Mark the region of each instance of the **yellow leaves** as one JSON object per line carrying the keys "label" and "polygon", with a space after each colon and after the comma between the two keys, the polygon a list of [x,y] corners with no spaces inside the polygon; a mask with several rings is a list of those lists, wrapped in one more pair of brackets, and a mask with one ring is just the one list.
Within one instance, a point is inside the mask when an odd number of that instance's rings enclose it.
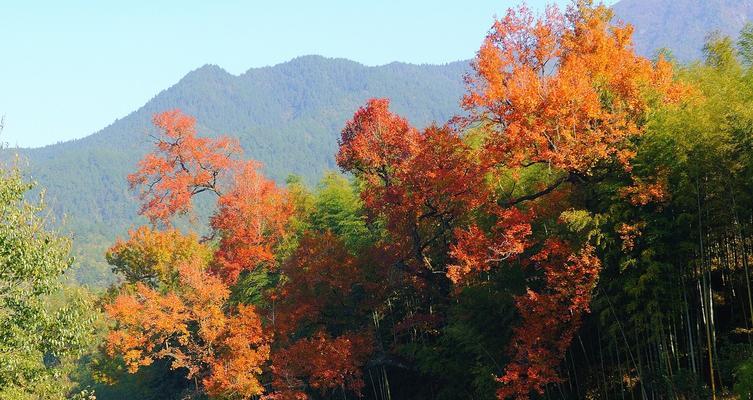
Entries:
{"label": "yellow leaves", "polygon": [[203,265],[207,264],[211,256],[210,250],[198,242],[198,238],[193,234],[185,235],[177,230],[171,229],[159,231],[149,227],[143,226],[129,232],[129,237],[126,241],[120,239],[107,251],[106,256],[108,263],[114,266],[114,271],[123,275],[129,283],[143,282],[155,287],[162,285],[170,286],[175,283],[178,273],[176,266],[191,259],[199,260]]}
{"label": "yellow leaves", "polygon": [[143,357],[142,351],[137,350],[133,349],[126,352],[123,356],[124,361],[128,367],[128,371],[131,373],[136,373],[141,366],[146,366],[151,365],[152,361],[151,357]]}

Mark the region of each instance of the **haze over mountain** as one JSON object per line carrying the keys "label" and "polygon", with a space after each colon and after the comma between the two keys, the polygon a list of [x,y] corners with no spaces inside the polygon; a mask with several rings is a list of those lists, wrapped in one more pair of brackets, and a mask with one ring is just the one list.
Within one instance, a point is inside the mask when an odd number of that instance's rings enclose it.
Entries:
{"label": "haze over mountain", "polygon": [[[110,278],[102,254],[116,235],[123,235],[127,228],[138,222],[136,215],[137,203],[127,188],[125,176],[134,170],[137,161],[149,148],[150,118],[155,113],[176,107],[197,118],[200,133],[210,135],[227,134],[238,138],[248,155],[265,163],[265,173],[280,182],[290,173],[301,175],[312,185],[325,170],[335,168],[334,159],[339,131],[354,111],[370,97],[391,98],[394,111],[409,118],[414,125],[423,126],[435,121],[441,123],[459,112],[459,101],[464,91],[462,77],[469,69],[468,60],[442,65],[415,65],[396,63],[371,68],[346,59],[330,59],[318,56],[303,56],[275,66],[251,69],[236,77],[217,66],[206,65],[191,72],[174,85],[158,94],[139,109],[88,137],[35,149],[6,150],[5,155],[18,153],[28,162],[27,171],[47,192],[47,199],[57,215],[66,217],[67,227],[75,233],[75,251],[84,265],[78,272],[79,281],[100,284]],[[617,18],[634,24],[637,51],[651,57],[658,48],[669,47],[680,60],[688,61],[700,57],[704,39],[708,32],[718,29],[734,36],[747,20],[753,19],[753,0],[622,0],[614,6]]]}
{"label": "haze over mountain", "polygon": [[128,227],[136,223],[137,202],[127,188],[125,177],[135,169],[137,161],[150,149],[151,116],[157,112],[177,108],[196,117],[199,133],[212,136],[226,134],[238,138],[247,155],[264,163],[265,174],[282,183],[288,174],[299,174],[313,185],[326,169],[335,169],[334,159],[339,131],[354,111],[370,97],[390,97],[395,111],[407,117],[418,127],[435,121],[442,123],[458,112],[458,104],[464,90],[462,77],[468,68],[468,62],[457,62],[444,65],[415,65],[396,63],[371,68],[346,59],[330,59],[318,56],[303,56],[275,66],[251,69],[237,77],[214,65],[206,65],[189,73],[176,84],[160,93],[138,110],[85,138],[34,149],[20,149],[6,153],[19,153],[28,163],[29,174],[47,191],[47,201],[58,216],[64,215],[76,238],[76,253],[86,266],[79,273],[78,280],[91,283],[102,283],[108,276],[102,253],[117,235],[123,235]]}
{"label": "haze over mountain", "polygon": [[634,25],[635,29],[634,38],[638,52],[649,57],[653,56],[657,49],[669,48],[677,59],[686,62],[701,58],[703,43],[710,32],[717,31],[735,38],[746,22],[753,20],[753,1],[747,0],[622,0],[613,6],[617,18]]}

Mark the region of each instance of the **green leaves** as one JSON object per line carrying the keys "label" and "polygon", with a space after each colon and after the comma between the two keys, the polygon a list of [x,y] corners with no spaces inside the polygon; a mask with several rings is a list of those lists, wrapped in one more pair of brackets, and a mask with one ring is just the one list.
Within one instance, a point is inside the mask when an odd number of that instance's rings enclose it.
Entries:
{"label": "green leaves", "polygon": [[43,202],[31,203],[24,200],[25,193],[33,187],[22,180],[17,170],[0,170],[0,399],[38,399],[63,397],[70,386],[62,378],[64,369],[72,367],[71,363],[89,344],[94,318],[91,301],[81,291],[61,287],[61,276],[70,267],[72,260],[69,255],[70,241],[47,228],[47,220],[40,216],[44,210]]}

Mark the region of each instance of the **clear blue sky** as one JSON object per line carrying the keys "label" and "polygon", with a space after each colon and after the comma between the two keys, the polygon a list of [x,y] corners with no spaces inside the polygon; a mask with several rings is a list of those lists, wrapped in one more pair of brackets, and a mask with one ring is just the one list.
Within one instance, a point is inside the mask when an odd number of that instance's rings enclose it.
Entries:
{"label": "clear blue sky", "polygon": [[[0,9],[0,115],[5,115],[6,124],[0,140],[14,146],[35,147],[89,135],[139,107],[160,91],[175,83],[186,73],[207,63],[216,64],[236,75],[250,68],[276,64],[301,55],[312,54],[347,58],[369,65],[379,65],[395,61],[418,63],[441,63],[472,58],[495,15],[502,15],[508,7],[516,5],[519,0],[466,0],[448,1],[426,0],[338,0],[195,1],[141,0],[127,1],[69,0],[63,1],[3,0]],[[541,9],[547,0],[528,0],[529,7]],[[553,0],[561,6],[569,0]]]}

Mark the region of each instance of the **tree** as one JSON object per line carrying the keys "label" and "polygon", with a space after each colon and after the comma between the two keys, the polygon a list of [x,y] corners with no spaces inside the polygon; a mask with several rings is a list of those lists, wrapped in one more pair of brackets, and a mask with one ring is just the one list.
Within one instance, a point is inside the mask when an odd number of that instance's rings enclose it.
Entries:
{"label": "tree", "polygon": [[[636,305],[662,287],[652,285],[670,264],[645,249],[648,242],[669,237],[649,222],[672,200],[669,192],[678,177],[670,166],[646,161],[656,137],[650,134],[658,117],[676,112],[675,104],[690,91],[674,79],[673,66],[660,56],[655,63],[634,54],[630,26],[614,25],[608,8],[577,0],[565,13],[552,6],[540,17],[521,6],[496,22],[475,58],[463,104],[468,116],[418,130],[390,110],[388,99],[370,99],[342,129],[337,157],[338,167],[354,176],[353,184],[330,174],[313,193],[292,178],[286,191],[262,176],[256,162],[235,160],[237,149],[228,141],[197,138],[193,120],[175,111],[154,118],[163,135],[130,182],[141,189],[144,215],[167,226],[172,215],[189,211],[193,195],[207,191],[217,194],[219,208],[210,220],[211,234],[202,239],[182,237],[174,231],[138,230],[110,252],[110,260],[130,279],[107,309],[115,324],[107,348],[133,369],[164,359],[187,374],[199,392],[215,396],[265,396],[281,399],[365,394],[370,383],[374,397],[489,397],[522,399],[540,395],[575,370],[571,347],[588,315],[602,270],[648,263],[648,273],[630,270],[621,275]],[[643,346],[636,355],[620,319],[607,332],[623,341],[615,350],[618,367],[609,371],[645,392],[652,382],[643,365],[665,364],[667,343],[633,341]],[[709,249],[708,215],[699,175],[695,182],[700,260],[696,265],[704,321],[713,321],[714,301],[709,251],[722,252],[724,240]],[[705,322],[710,377],[715,377],[713,324]],[[610,282],[599,286],[614,315]],[[641,312],[628,325],[641,333]],[[714,67],[732,73],[728,61],[713,63]],[[260,384],[264,372],[272,378],[268,389]],[[585,395],[575,376],[573,394]],[[584,359],[593,357],[579,339]],[[720,55],[729,43],[713,50]]]}
{"label": "tree", "polygon": [[[259,379],[270,354],[269,337],[256,306],[230,299],[231,293],[241,274],[261,269],[274,270],[276,262],[275,249],[285,238],[292,209],[287,200],[287,193],[258,172],[259,164],[253,161],[242,161],[232,158],[240,152],[236,142],[224,138],[209,139],[196,136],[194,119],[175,110],[155,115],[154,123],[162,132],[156,139],[155,150],[143,159],[137,172],[129,176],[132,187],[141,189],[142,213],[152,221],[169,227],[172,215],[190,212],[193,195],[208,191],[217,195],[218,209],[210,220],[212,235],[200,241],[195,234],[184,235],[174,229],[159,230],[143,227],[131,232],[129,240],[116,243],[108,253],[108,260],[128,281],[117,290],[115,297],[105,306],[106,314],[115,322],[107,337],[106,350],[109,356],[121,359],[131,373],[159,361],[167,361],[172,369],[185,372],[185,379],[193,382],[194,392],[225,398],[245,398],[261,395],[265,390]],[[215,245],[204,244],[214,240]]]}
{"label": "tree", "polygon": [[240,304],[229,311],[225,308],[231,290],[218,277],[208,273],[206,260],[195,257],[177,264],[177,284],[168,291],[161,292],[151,288],[142,282],[137,282],[133,288],[127,288],[105,307],[106,314],[117,323],[108,334],[106,348],[110,356],[121,356],[131,373],[135,373],[141,367],[162,359],[170,360],[171,368],[186,370],[186,378],[195,382],[196,390],[232,398],[245,398],[263,393],[263,388],[258,379],[263,364],[269,357],[268,340],[262,330],[262,323],[253,306]]}
{"label": "tree", "polygon": [[161,231],[145,226],[129,231],[129,238],[125,241],[119,239],[106,253],[106,258],[109,264],[113,266],[113,271],[123,277],[130,284],[142,283],[154,288],[172,287],[177,281],[177,271],[175,266],[192,260],[203,260],[207,263],[211,257],[211,250],[206,246],[201,244],[195,234],[185,235],[175,229]]}
{"label": "tree", "polygon": [[191,200],[194,195],[207,191],[218,192],[222,177],[233,165],[232,156],[240,152],[238,142],[224,137],[213,139],[198,137],[195,128],[195,119],[177,110],[173,110],[154,115],[153,123],[161,131],[155,138],[155,151],[145,156],[139,163],[139,170],[127,177],[132,189],[142,187],[140,197],[143,202],[141,212],[153,222],[167,222],[173,215],[187,212],[191,205]]}
{"label": "tree", "polygon": [[49,222],[41,215],[45,209],[44,202],[29,202],[24,199],[33,185],[24,181],[17,169],[0,169],[0,399],[59,399],[70,395],[73,385],[68,375],[74,367],[74,363],[84,352],[93,336],[93,321],[95,317],[91,301],[84,291],[62,286],[62,276],[70,267],[72,260],[69,254],[70,240],[49,228]]}
{"label": "tree", "polygon": [[[646,117],[653,108],[677,100],[684,90],[673,82],[671,65],[660,58],[655,64],[634,54],[631,42],[632,27],[611,25],[610,10],[585,1],[574,3],[565,15],[552,6],[539,18],[523,6],[495,22],[473,64],[476,73],[468,77],[469,92],[462,103],[471,115],[457,126],[469,130],[467,137],[449,127],[430,127],[422,132],[410,127],[405,120],[390,113],[386,100],[373,100],[357,112],[342,132],[337,164],[363,181],[362,199],[372,216],[384,218],[393,240],[400,244],[399,257],[432,293],[426,310],[434,310],[448,292],[435,272],[443,273],[459,288],[480,283],[481,274],[502,267],[520,267],[528,276],[525,290],[515,297],[521,321],[510,344],[510,361],[499,380],[503,385],[497,396],[524,398],[559,380],[556,369],[588,308],[601,266],[588,232],[570,230],[568,217],[588,206],[584,199],[588,185],[614,174],[630,177],[636,144],[644,133]],[[637,178],[624,195],[644,204],[663,198],[659,177]]]}
{"label": "tree", "polygon": [[275,330],[276,345],[272,357],[272,368],[276,395],[282,398],[293,398],[312,388],[325,394],[338,389],[359,393],[363,387],[362,369],[372,352],[374,336],[370,328],[369,316],[374,306],[373,299],[379,299],[381,292],[369,268],[348,252],[343,241],[328,231],[322,233],[307,233],[301,240],[297,249],[282,266],[283,284],[279,286],[274,296],[277,301],[273,322]]}
{"label": "tree", "polygon": [[[598,278],[600,263],[586,237],[561,234],[563,238],[545,238],[534,226],[549,220],[556,224],[564,222],[556,213],[578,205],[577,188],[611,173],[630,173],[635,143],[645,131],[645,118],[654,105],[676,100],[683,90],[673,83],[671,66],[661,58],[654,64],[634,54],[631,39],[632,27],[610,25],[612,14],[605,6],[592,7],[588,1],[574,3],[565,15],[552,6],[538,19],[527,9],[510,10],[504,18],[495,22],[474,63],[475,75],[468,79],[470,88],[463,105],[472,112],[472,121],[480,121],[485,129],[483,162],[493,170],[501,168],[513,172],[512,191],[498,198],[495,206],[503,207],[504,211],[494,211],[492,215],[519,215],[521,211],[510,211],[509,207],[528,208],[527,218],[498,219],[490,246],[473,242],[468,232],[453,251],[461,262],[462,271],[480,271],[529,249],[534,252],[520,266],[544,273],[540,284],[531,283],[525,294],[519,296],[517,302],[523,322],[517,330],[511,345],[512,360],[499,380],[505,385],[499,391],[499,397],[527,398],[532,390],[542,393],[545,385],[558,380],[554,367],[563,355],[579,325],[582,314],[588,310],[592,291]],[[516,176],[526,176],[526,169],[542,171],[542,164],[550,172],[527,186],[533,189],[516,195]],[[545,212],[538,204],[545,197],[558,205]],[[532,227],[532,238],[524,237]]]}

